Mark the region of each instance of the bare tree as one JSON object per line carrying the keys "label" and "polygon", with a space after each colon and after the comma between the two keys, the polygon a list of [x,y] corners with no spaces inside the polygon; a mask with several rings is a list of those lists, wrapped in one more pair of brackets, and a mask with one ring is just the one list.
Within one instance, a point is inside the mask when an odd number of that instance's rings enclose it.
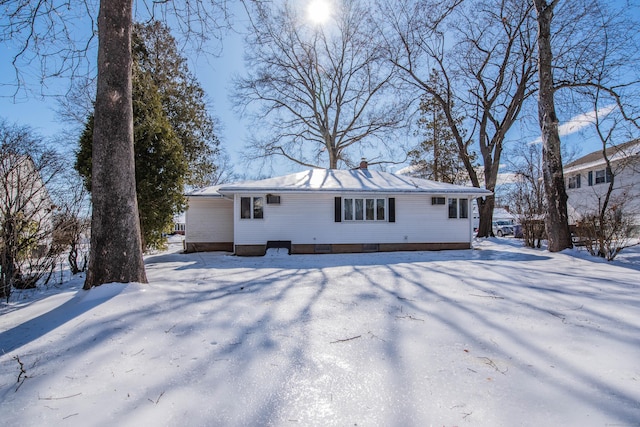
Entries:
{"label": "bare tree", "polygon": [[[85,288],[111,282],[146,282],[140,238],[135,186],[131,100],[131,31],[133,23],[133,0],[101,0],[99,8],[97,23],[98,30],[97,93],[95,108],[93,180],[93,206],[90,262]],[[0,25],[0,42],[14,43],[19,49],[14,59],[16,91],[25,87],[21,67],[35,61],[41,63],[42,78],[57,76],[68,78],[93,72],[92,52],[95,30],[95,2],[88,0],[19,0],[2,3],[5,18]],[[220,34],[218,11],[225,11],[224,2],[197,0],[188,2],[142,1],[136,10],[150,19],[174,17],[173,24],[195,40],[199,47],[209,38]],[[87,33],[83,39],[77,27],[86,21]]]}
{"label": "bare tree", "polygon": [[603,91],[598,88],[592,93],[582,93],[586,97],[592,96],[595,115],[594,127],[601,144],[601,157],[604,162],[606,187],[603,191],[600,185],[591,186],[586,190],[579,190],[575,197],[582,198],[583,206],[579,206],[577,199],[572,205],[580,210],[581,217],[575,229],[576,237],[592,255],[612,260],[624,249],[638,244],[637,239],[640,235],[640,201],[636,199],[640,191],[634,178],[640,171],[640,141],[634,140],[620,144],[615,144],[616,139],[626,141],[629,136],[638,133],[637,120],[631,119],[624,111],[624,106],[617,108],[605,115],[600,114],[600,103],[612,101],[611,90]]}
{"label": "bare tree", "polygon": [[89,235],[90,227],[90,207],[89,194],[82,182],[81,178],[73,170],[63,176],[64,181],[57,184],[58,204],[53,220],[52,244],[55,253],[62,253],[68,250],[67,259],[70,272],[74,275],[86,270],[87,266],[89,246],[86,241]]}
{"label": "bare tree", "polygon": [[54,265],[55,248],[51,243],[53,228],[53,217],[56,207],[47,187],[63,170],[63,162],[59,155],[52,150],[45,147],[44,142],[28,128],[9,124],[3,119],[0,123],[0,298],[9,299],[13,287],[34,287],[41,278],[51,271]]}
{"label": "bare tree", "polygon": [[555,91],[553,71],[553,55],[551,39],[551,27],[554,9],[559,0],[553,0],[550,4],[545,0],[534,0],[537,13],[538,28],[539,84],[539,101],[538,114],[543,144],[543,179],[547,204],[547,213],[545,222],[548,240],[548,249],[553,252],[572,247],[571,233],[569,229],[567,207],[567,196],[564,183],[560,136],[558,130],[558,120],[555,109],[554,95]]}
{"label": "bare tree", "polygon": [[631,246],[637,245],[638,229],[637,219],[639,215],[637,202],[635,202],[633,194],[626,189],[616,185],[619,177],[640,163],[639,154],[631,152],[627,158],[624,154],[622,160],[614,162],[612,158],[614,154],[620,154],[619,150],[609,149],[603,144],[603,156],[606,166],[608,185],[603,195],[598,198],[599,204],[584,214],[576,227],[576,237],[587,249],[591,255],[599,256],[611,261],[624,249]]}
{"label": "bare tree", "polygon": [[373,28],[369,9],[366,4],[358,0],[345,0],[334,14],[332,20],[324,25],[315,25],[305,20],[293,3],[286,1],[280,6],[269,3],[255,2],[254,17],[247,41],[247,75],[236,80],[235,102],[239,109],[250,112],[257,118],[265,121],[269,126],[264,132],[256,131],[249,158],[282,157],[303,166],[338,168],[341,163],[353,167],[364,154],[363,150],[368,149],[379,154],[377,159],[370,159],[370,164],[392,161],[387,154],[397,143],[390,144],[386,136],[399,125],[404,111],[398,98],[393,92],[394,71],[376,41],[372,38]]}
{"label": "bare tree", "polygon": [[515,146],[509,156],[514,182],[510,185],[505,198],[510,211],[516,216],[522,229],[525,246],[536,247],[541,241],[544,233],[544,224],[543,220],[546,208],[542,182],[541,159],[541,148],[537,143]]}
{"label": "bare tree", "polygon": [[567,200],[562,165],[561,142],[558,130],[558,118],[556,112],[556,103],[561,102],[564,108],[586,107],[599,109],[600,105],[591,103],[596,92],[607,94],[608,102],[617,106],[622,117],[637,128],[639,83],[637,66],[639,40],[637,23],[633,23],[627,8],[596,0],[559,1],[533,0],[537,12],[540,92],[538,113],[543,143],[543,175],[548,208],[546,223],[550,251],[558,251],[572,246],[570,230],[568,224]]}
{"label": "bare tree", "polygon": [[[458,147],[458,153],[468,172],[472,185],[495,191],[505,136],[518,117],[524,102],[534,91],[535,65],[531,6],[519,1],[503,0],[499,3],[479,1],[463,3],[459,1],[439,2],[405,0],[401,2],[382,2],[383,14],[389,18],[388,52],[393,63],[402,70],[407,83],[417,89],[417,93],[425,92],[440,103]],[[478,236],[482,237],[492,235],[492,217],[496,198],[492,195],[478,200],[480,217]],[[479,149],[482,172],[478,172],[472,159],[474,146]],[[428,78],[434,69],[441,75],[440,84],[436,84]],[[470,118],[461,124],[455,119],[461,116]]]}
{"label": "bare tree", "polygon": [[223,148],[218,151],[216,162],[216,168],[209,174],[205,176],[205,181],[210,185],[219,185],[236,181],[242,180],[241,176],[234,171],[233,165],[229,155]]}

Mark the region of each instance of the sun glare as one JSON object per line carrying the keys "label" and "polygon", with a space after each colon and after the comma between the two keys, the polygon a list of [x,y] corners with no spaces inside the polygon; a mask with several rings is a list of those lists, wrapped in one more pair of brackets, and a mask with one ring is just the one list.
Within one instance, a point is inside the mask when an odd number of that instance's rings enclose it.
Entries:
{"label": "sun glare", "polygon": [[308,19],[316,23],[321,24],[327,21],[331,14],[330,5],[327,0],[312,0],[309,5],[307,9],[307,13]]}

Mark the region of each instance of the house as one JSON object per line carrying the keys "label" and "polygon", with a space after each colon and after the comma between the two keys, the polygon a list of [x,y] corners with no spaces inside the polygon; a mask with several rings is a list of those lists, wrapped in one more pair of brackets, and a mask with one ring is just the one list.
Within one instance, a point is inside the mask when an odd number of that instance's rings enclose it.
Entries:
{"label": "house", "polygon": [[493,211],[493,217],[492,217],[494,221],[502,221],[506,222],[510,224],[514,224],[517,222],[514,214],[510,212],[507,208],[503,207],[495,207]]}
{"label": "house", "polygon": [[0,298],[9,299],[12,287],[29,288],[35,287],[37,282],[51,267],[48,254],[51,247],[54,228],[53,218],[56,207],[53,203],[38,169],[30,156],[22,154],[8,144],[2,146],[0,157]]}
{"label": "house", "polygon": [[635,218],[635,223],[640,225],[640,140],[635,140],[606,149],[606,153],[611,163],[611,168],[608,170],[602,150],[590,153],[564,166],[565,183],[568,197],[568,210],[571,224],[576,224],[586,215],[595,214],[600,210],[613,176],[614,187],[609,206],[622,206],[622,211]]}
{"label": "house", "polygon": [[185,214],[181,212],[181,214],[174,216],[173,223],[173,229],[170,234],[179,235],[183,235],[185,234],[186,224]]}
{"label": "house", "polygon": [[220,185],[197,190],[187,195],[188,208],[185,214],[185,251],[190,252],[213,251],[221,251],[234,252],[234,197],[224,197],[219,191]]}
{"label": "house", "polygon": [[50,221],[52,211],[55,208],[48,191],[33,160],[30,156],[17,153],[8,150],[3,152],[0,159],[0,208],[0,215],[17,216],[30,222],[39,223]]}
{"label": "house", "polygon": [[471,200],[491,193],[487,190],[420,179],[388,173],[368,170],[365,161],[358,170],[334,170],[314,169],[285,176],[206,188],[189,194],[186,218],[185,248],[187,252],[216,250],[233,251],[238,255],[263,255],[269,247],[285,247],[292,253],[336,253],[417,250],[465,249],[471,248],[472,230]]}

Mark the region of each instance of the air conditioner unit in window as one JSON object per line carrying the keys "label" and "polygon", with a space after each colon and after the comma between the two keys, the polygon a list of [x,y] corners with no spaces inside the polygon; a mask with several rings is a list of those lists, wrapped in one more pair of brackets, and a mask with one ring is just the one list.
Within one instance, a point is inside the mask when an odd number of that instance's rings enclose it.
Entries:
{"label": "air conditioner unit in window", "polygon": [[266,198],[267,200],[267,204],[280,204],[280,196],[278,195],[267,194]]}

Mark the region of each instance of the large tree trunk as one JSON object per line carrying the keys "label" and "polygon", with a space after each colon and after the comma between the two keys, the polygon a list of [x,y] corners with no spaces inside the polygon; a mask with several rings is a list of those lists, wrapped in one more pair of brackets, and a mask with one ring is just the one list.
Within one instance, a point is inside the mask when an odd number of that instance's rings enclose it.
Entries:
{"label": "large tree trunk", "polygon": [[84,286],[85,289],[111,282],[147,282],[143,259],[135,181],[134,151],[133,138],[131,33],[132,29],[132,0],[101,0],[98,20],[99,40],[97,91],[95,107],[92,158],[92,200],[93,206],[91,230],[91,248],[88,272]]}
{"label": "large tree trunk", "polygon": [[[497,179],[501,150],[499,145],[493,149],[486,142],[480,144],[481,153],[483,158],[484,168],[484,185],[486,189],[492,192],[492,194],[483,198],[477,198],[479,218],[477,237],[493,237],[493,213],[495,206],[495,190]],[[484,119],[481,123],[479,137],[480,141],[487,141],[487,136],[486,131],[487,125],[486,114],[484,114]]]}
{"label": "large tree trunk", "polygon": [[549,4],[544,0],[534,0],[537,13],[538,29],[539,104],[538,109],[539,119],[543,144],[542,158],[542,170],[547,206],[547,214],[545,218],[545,223],[548,239],[548,249],[552,252],[557,252],[572,247],[571,235],[568,223],[567,198],[564,182],[561,152],[561,143],[558,131],[558,121],[555,110],[553,73],[552,68],[553,55],[551,47],[551,24],[553,16],[553,9],[559,0],[554,0]]}
{"label": "large tree trunk", "polygon": [[492,224],[493,212],[495,205],[495,197],[493,194],[482,198],[477,199],[478,206],[479,222],[477,233],[477,237],[490,237],[494,235],[493,233]]}

